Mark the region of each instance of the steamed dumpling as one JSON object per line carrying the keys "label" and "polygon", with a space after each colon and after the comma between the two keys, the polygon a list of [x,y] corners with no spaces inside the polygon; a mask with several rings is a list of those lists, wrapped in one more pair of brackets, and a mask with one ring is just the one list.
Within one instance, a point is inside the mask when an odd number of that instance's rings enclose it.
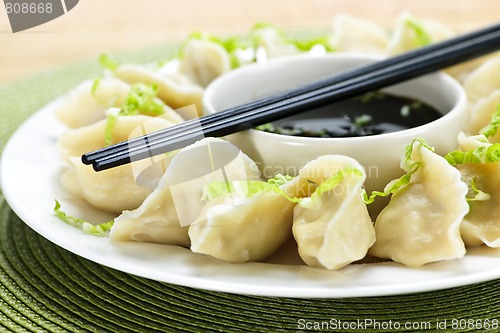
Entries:
{"label": "steamed dumpling", "polygon": [[[483,243],[490,247],[500,247],[500,162],[473,163],[456,165],[462,176],[463,181],[471,185],[473,179],[478,189],[488,194],[487,200],[475,200],[469,201],[470,208],[470,212],[465,216],[461,226],[461,234],[464,241],[467,246],[477,246]],[[467,137],[462,132],[458,138],[461,151],[470,151],[482,147],[487,149],[493,145],[482,135]]]}
{"label": "steamed dumpling", "polygon": [[257,62],[261,62],[271,58],[283,56],[296,54],[300,52],[295,44],[287,42],[283,35],[283,33],[275,27],[265,25],[255,29],[252,34],[252,38],[256,44],[256,58]]}
{"label": "steamed dumpling", "polygon": [[395,55],[406,52],[419,47],[453,37],[455,34],[451,29],[437,22],[425,20],[419,20],[407,12],[403,12],[398,18],[388,46],[387,53],[390,55]]}
{"label": "steamed dumpling", "polygon": [[96,208],[103,211],[115,214],[119,214],[124,210],[137,208],[149,194],[151,190],[149,186],[142,186],[136,183],[133,170],[130,166],[121,166],[99,172],[95,172],[91,166],[82,164],[80,157],[69,157],[70,167],[62,175],[61,180],[62,186],[71,193],[82,198],[91,205]]}
{"label": "steamed dumpling", "polygon": [[201,86],[205,87],[212,81],[219,76],[227,72],[231,69],[231,65],[228,53],[223,46],[217,43],[207,40],[191,39],[183,49],[183,53],[179,69],[183,73],[190,77],[192,81]]}
{"label": "steamed dumpling", "polygon": [[293,226],[293,234],[298,246],[299,254],[307,265],[331,269],[338,269],[345,266],[354,261],[364,258],[368,250],[375,241],[375,231],[365,203],[362,198],[363,183],[366,177],[363,167],[354,159],[339,155],[326,155],[306,164],[300,171],[295,181],[317,184],[318,188],[310,197],[303,198],[294,209]]}
{"label": "steamed dumpling", "polygon": [[281,185],[281,192],[266,190],[251,195],[249,188],[253,186],[259,187],[268,184],[255,177],[248,177],[249,182],[242,182],[220,179],[224,189],[233,186],[233,190],[211,198],[207,201],[196,219],[189,227],[189,235],[191,242],[191,250],[196,253],[206,254],[218,259],[230,262],[237,262],[258,261],[264,259],[273,253],[286,239],[290,237],[294,203],[284,196],[285,192],[289,197],[295,197],[299,195],[297,186],[289,186],[289,182]]}
{"label": "steamed dumpling", "polygon": [[464,82],[471,73],[481,65],[488,60],[496,58],[500,58],[500,52],[495,52],[487,55],[470,60],[453,66],[445,69],[444,71],[455,78],[460,82]]}
{"label": "steamed dumpling", "polygon": [[[99,149],[104,147],[107,120],[102,120],[94,124],[77,129],[71,129],[62,134],[58,141],[59,150],[64,159],[68,159],[72,156],[80,157],[84,154],[91,151]],[[144,115],[135,115],[133,116],[121,116],[117,117],[117,121],[111,133],[111,138],[112,144],[124,141],[164,128],[174,125],[169,115],[161,115],[156,117],[152,117]],[[117,110],[115,107],[107,111]]]}
{"label": "steamed dumpling", "polygon": [[333,33],[330,42],[333,49],[337,51],[360,52],[382,54],[386,51],[389,39],[387,34],[383,28],[371,22],[344,14],[339,14],[334,18],[333,25]]}
{"label": "steamed dumpling", "polygon": [[490,195],[489,200],[479,201],[470,201],[470,212],[464,219],[461,228],[462,238],[467,246],[477,246],[483,243],[490,247],[500,247],[500,190],[499,186],[500,182],[500,162],[491,162],[483,164],[469,164],[457,166],[458,170],[462,173],[464,181],[470,183],[471,179],[475,177],[475,183],[481,190]]}
{"label": "steamed dumpling", "polygon": [[465,247],[460,235],[460,225],[469,208],[466,198],[468,190],[467,185],[460,180],[460,173],[443,158],[424,146],[416,139],[410,147],[409,161],[402,161],[402,166],[407,172],[419,166],[411,176],[410,182],[397,190],[392,196],[390,202],[377,218],[375,223],[376,241],[368,253],[381,258],[388,258],[400,263],[410,266],[419,266],[432,262],[460,258],[465,254]]}
{"label": "steamed dumpling", "polygon": [[[162,112],[161,116],[173,123],[177,124],[183,122],[183,118],[168,106],[155,96],[152,88],[143,84],[135,84],[131,86],[124,82],[115,78],[103,78],[92,81],[85,81],[64,97],[61,102],[56,108],[55,115],[58,119],[70,128],[78,128],[90,125],[106,118],[106,111],[111,107],[141,107],[137,104],[139,98],[148,105],[154,104]],[[139,110],[137,112],[141,114],[147,114],[149,110]]]}
{"label": "steamed dumpling", "polygon": [[229,195],[223,195],[209,201],[202,211],[199,218],[189,227],[189,234],[191,241],[191,248],[193,252],[206,254],[218,259],[232,263],[263,260],[273,253],[290,235],[294,204],[282,195],[271,191],[265,191],[250,198],[236,197]]}
{"label": "steamed dumpling", "polygon": [[161,72],[142,65],[132,64],[122,64],[113,70],[113,75],[118,78],[130,84],[141,82],[148,85],[155,85],[159,88],[158,97],[168,105],[174,109],[184,108],[193,105],[196,107],[196,112],[181,114],[186,119],[194,118],[202,114],[202,105],[201,101],[203,92],[203,88],[196,84],[192,83],[186,75],[179,73],[162,74]]}
{"label": "steamed dumpling", "polygon": [[122,81],[115,78],[103,78],[96,81],[88,80],[83,82],[64,96],[55,109],[55,116],[68,127],[75,128],[86,126],[106,118],[105,111],[111,107],[119,107],[124,101],[130,90],[130,85]]}
{"label": "steamed dumpling", "polygon": [[232,144],[221,139],[207,138],[183,149],[174,156],[156,188],[146,199],[139,208],[131,211],[125,211],[116,219],[110,234],[111,239],[115,241],[126,241],[149,242],[189,246],[188,227],[198,216],[204,205],[201,199],[205,185],[215,181],[223,181],[227,179],[241,181],[260,179],[257,165]]}
{"label": "steamed dumpling", "polygon": [[[153,158],[153,162],[147,159],[99,172],[95,172],[92,167],[81,162],[81,155],[104,147],[104,135],[107,121],[103,120],[92,125],[68,131],[61,136],[58,142],[62,156],[69,162],[69,166],[60,180],[66,189],[76,195],[80,196],[93,206],[104,211],[118,214],[127,209],[135,209],[140,205],[152,190],[151,186],[155,185],[160,180],[157,175],[142,175],[143,183],[138,183],[137,178],[141,173],[149,171],[147,167],[154,163],[159,162],[166,157],[160,156]],[[118,117],[112,132],[112,142],[116,143],[172,126],[174,124],[160,117],[151,117],[140,115],[136,116]]]}
{"label": "steamed dumpling", "polygon": [[500,88],[500,75],[497,74],[500,72],[500,57],[489,60],[485,62],[471,73],[465,80],[463,85],[469,100],[472,104],[478,101],[482,98],[485,98]]}
{"label": "steamed dumpling", "polygon": [[260,172],[256,164],[236,146],[224,140],[212,138],[207,138],[200,141],[183,149],[182,154],[178,153],[174,160],[174,164],[167,171],[167,180],[179,218],[181,225],[190,225],[198,216],[205,203],[201,199],[206,185],[215,182],[222,182],[256,180],[260,180]]}
{"label": "steamed dumpling", "polygon": [[189,247],[189,238],[187,232],[187,228],[180,225],[176,210],[172,199],[172,195],[164,175],[153,192],[149,194],[142,204],[136,210],[126,210],[114,220],[114,223],[110,233],[110,237],[112,241],[129,241],[157,243]]}
{"label": "steamed dumpling", "polygon": [[227,194],[216,197],[209,201],[202,210],[199,216],[189,228],[189,236],[191,240],[191,250],[196,253],[206,254],[218,259],[234,263],[263,260],[272,254],[284,241],[290,237],[293,214],[294,203],[287,199],[283,194],[272,191],[264,191],[247,198],[245,193]]}
{"label": "steamed dumpling", "polygon": [[[489,124],[494,113],[498,111],[500,107],[500,89],[497,89],[486,97],[479,100],[476,104],[471,107],[469,120],[468,123],[468,128],[467,132],[474,135],[479,133],[485,126]],[[500,133],[498,133],[488,139],[491,142],[500,142]]]}
{"label": "steamed dumpling", "polygon": [[461,132],[458,136],[457,141],[458,139],[458,144],[459,150],[463,151],[464,152],[471,151],[476,149],[482,147],[486,148],[491,146],[491,144],[488,139],[482,134],[480,134],[472,136],[466,136],[465,133]]}
{"label": "steamed dumpling", "polygon": [[425,28],[427,32],[430,36],[433,43],[445,40],[453,37],[457,34],[454,30],[438,21],[430,20],[424,19],[426,20],[422,20],[423,27]]}

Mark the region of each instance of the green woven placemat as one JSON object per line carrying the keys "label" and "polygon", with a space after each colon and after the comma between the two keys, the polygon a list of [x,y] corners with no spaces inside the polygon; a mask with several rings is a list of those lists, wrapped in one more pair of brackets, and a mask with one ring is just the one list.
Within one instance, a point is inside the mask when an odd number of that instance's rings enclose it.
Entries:
{"label": "green woven placemat", "polygon": [[[377,322],[381,331],[396,331],[390,329],[409,322],[416,327],[405,331],[423,331],[422,326],[436,330],[438,322],[447,321],[447,327],[450,331],[453,323],[468,327],[454,331],[482,331],[476,323],[487,324],[486,320],[500,319],[500,280],[441,291],[389,297],[339,299],[302,299],[259,297],[229,294],[199,290],[162,283],[134,276],[105,267],[77,256],[49,242],[26,226],[11,210],[0,193],[0,329],[4,331],[75,331],[113,332],[184,331],[287,331],[317,327],[334,330],[339,321],[353,325],[352,331],[363,330],[357,323],[372,320],[372,329]],[[93,60],[50,71],[12,83],[0,86],[0,151],[14,130],[32,113],[54,98],[62,94],[84,79],[94,77],[99,71]],[[121,59],[135,61],[149,61],[167,56],[173,49],[165,47],[125,55]]]}

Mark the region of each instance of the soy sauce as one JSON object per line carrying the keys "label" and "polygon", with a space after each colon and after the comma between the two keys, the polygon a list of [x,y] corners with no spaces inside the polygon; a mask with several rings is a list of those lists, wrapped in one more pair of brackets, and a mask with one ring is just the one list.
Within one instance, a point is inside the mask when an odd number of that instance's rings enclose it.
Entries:
{"label": "soy sauce", "polygon": [[278,134],[308,137],[350,137],[367,136],[393,132],[415,127],[434,121],[442,116],[435,108],[421,101],[377,91],[368,93],[348,100],[338,102],[297,115],[279,120],[269,124],[261,125],[257,129]]}

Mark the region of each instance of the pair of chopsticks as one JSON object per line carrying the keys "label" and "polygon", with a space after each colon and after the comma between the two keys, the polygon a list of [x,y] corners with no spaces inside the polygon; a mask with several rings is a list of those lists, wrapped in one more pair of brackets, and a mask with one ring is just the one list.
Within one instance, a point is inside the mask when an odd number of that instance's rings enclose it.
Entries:
{"label": "pair of chopsticks", "polygon": [[384,60],[348,71],[290,90],[196,119],[191,120],[162,130],[82,155],[83,164],[91,164],[97,172],[185,147],[197,141],[202,137],[215,137],[224,136],[306,111],[324,105],[404,81],[493,52],[500,49],[500,23],[480,30],[418,49]]}

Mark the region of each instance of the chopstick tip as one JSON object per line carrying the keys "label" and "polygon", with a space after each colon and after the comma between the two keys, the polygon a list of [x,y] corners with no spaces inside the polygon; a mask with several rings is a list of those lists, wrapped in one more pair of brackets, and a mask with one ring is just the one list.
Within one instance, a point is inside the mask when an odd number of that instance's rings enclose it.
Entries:
{"label": "chopstick tip", "polygon": [[92,162],[88,157],[88,155],[87,154],[83,154],[81,157],[81,159],[82,163],[86,165],[90,165]]}

